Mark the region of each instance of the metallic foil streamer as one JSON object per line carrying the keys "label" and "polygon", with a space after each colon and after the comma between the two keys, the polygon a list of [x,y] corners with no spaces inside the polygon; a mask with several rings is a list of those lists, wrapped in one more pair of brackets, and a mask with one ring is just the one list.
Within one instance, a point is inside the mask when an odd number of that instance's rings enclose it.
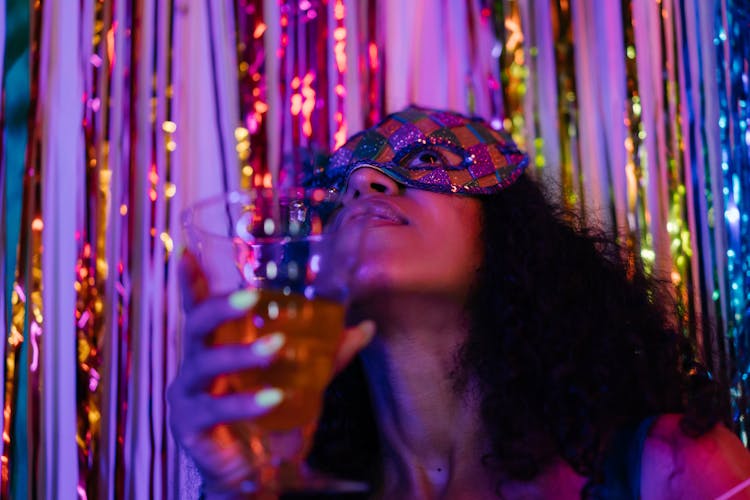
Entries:
{"label": "metallic foil streamer", "polygon": [[[29,348],[24,339],[29,336],[28,313],[31,306],[29,293],[37,283],[31,283],[29,250],[38,247],[38,235],[32,234],[31,221],[36,217],[32,207],[28,206],[27,196],[37,192],[36,178],[26,162],[26,155],[30,152],[28,132],[29,115],[36,106],[36,96],[31,91],[31,83],[39,70],[39,50],[32,42],[39,42],[39,6],[31,7],[27,1],[8,1],[3,5],[6,9],[5,42],[3,81],[3,169],[2,220],[4,257],[3,266],[4,324],[3,373],[3,419],[2,452],[0,459],[0,496],[6,498],[12,495],[22,497],[29,496],[29,449],[38,451],[38,433],[29,437],[29,415],[27,400],[30,394],[36,401],[38,383],[36,366],[31,386],[29,383]],[[32,433],[39,427],[32,427]]]}
{"label": "metallic foil streamer", "polygon": [[[280,106],[254,106],[255,102],[247,100],[248,92],[238,91],[238,68],[240,81],[246,83],[243,63],[247,63],[251,79],[257,87],[249,92],[251,98],[268,94],[269,101],[278,94],[278,58],[249,54],[260,46],[267,53],[275,53],[277,47],[273,41],[279,39],[278,2],[268,0],[261,5],[265,27],[257,24],[257,11],[251,11],[249,3],[186,0],[174,3],[174,57],[172,65],[173,109],[171,119],[163,124],[170,132],[175,144],[171,156],[172,171],[169,192],[175,194],[169,224],[180,209],[202,198],[249,183],[271,181],[271,172],[277,171],[279,162],[272,154],[279,151],[280,134],[262,132],[262,139],[250,137],[253,118],[259,118],[258,129],[275,130],[279,122]],[[201,480],[187,457],[179,454],[172,439],[167,439],[166,494],[179,498],[194,498]],[[171,379],[181,350],[180,328],[182,323],[172,260],[165,276],[167,285],[165,303],[169,310],[165,353],[168,357],[167,379]],[[251,28],[254,35],[252,45],[243,46],[238,30]],[[174,223],[170,235],[175,248],[179,247],[181,232]],[[257,116],[248,117],[251,108],[258,112]],[[248,165],[258,170],[244,174]],[[260,2],[253,2],[252,6],[257,9]],[[259,156],[254,160],[246,154]],[[265,150],[267,155],[258,154]]]}
{"label": "metallic foil streamer", "polygon": [[[660,131],[656,133],[659,169],[659,177],[651,181],[659,184],[660,228],[665,229],[668,242],[670,261],[663,259],[661,265],[653,257],[658,257],[657,252],[641,245],[641,256],[644,262],[661,268],[663,277],[672,281],[676,296],[676,320],[680,329],[695,342],[699,355],[712,366],[718,348],[712,340],[712,331],[701,319],[704,307],[695,291],[701,289],[703,278],[699,270],[704,249],[700,248],[706,228],[697,224],[701,210],[696,211],[696,192],[694,183],[695,151],[690,122],[692,101],[695,94],[688,83],[695,77],[690,74],[692,61],[684,58],[700,46],[695,39],[689,39],[694,33],[686,23],[686,10],[681,2],[663,2],[658,13],[660,45],[665,63],[659,79],[657,115],[653,129]],[[640,114],[646,103],[633,101],[633,114]],[[649,230],[649,237],[657,231]]]}
{"label": "metallic foil streamer", "polygon": [[652,245],[646,237],[648,233],[645,211],[645,200],[643,194],[643,164],[645,157],[642,147],[642,142],[644,135],[642,120],[642,107],[639,86],[635,39],[632,8],[632,2],[622,1],[624,46],[625,50],[624,56],[626,72],[626,103],[625,122],[628,132],[624,145],[626,152],[626,163],[625,168],[627,187],[627,235],[624,241],[629,249],[637,258],[641,259],[647,269],[654,259]]}
{"label": "metallic foil streamer", "polygon": [[[558,122],[558,139],[560,146],[560,165],[561,201],[570,207],[578,208],[583,206],[582,193],[582,175],[580,171],[578,137],[578,104],[574,55],[573,22],[570,2],[562,1],[552,7],[551,18],[556,50]],[[536,142],[535,147],[544,146]]]}
{"label": "metallic foil streamer", "polygon": [[41,41],[40,45],[39,104],[35,121],[34,136],[38,141],[38,158],[31,157],[31,165],[38,161],[37,171],[40,175],[40,214],[43,218],[40,252],[43,274],[40,286],[44,304],[44,322],[41,334],[40,375],[41,380],[39,409],[40,431],[40,459],[32,465],[38,486],[37,495],[45,497],[73,497],[79,494],[78,482],[79,464],[76,458],[77,375],[76,328],[74,317],[76,295],[73,285],[77,247],[76,235],[80,229],[84,157],[81,148],[82,95],[83,77],[80,71],[82,45],[80,41],[81,30],[80,5],[73,8],[65,7],[57,2],[42,2]]}
{"label": "metallic foil streamer", "polygon": [[264,20],[262,2],[252,2],[248,0],[237,0],[234,6],[237,47],[239,93],[239,110],[242,123],[235,129],[235,138],[237,142],[237,152],[240,163],[241,185],[244,189],[254,185],[254,179],[261,180],[266,171],[267,139],[267,123],[265,116],[268,110],[265,67],[266,52],[264,46],[264,38],[267,27]]}
{"label": "metallic foil streamer", "polygon": [[99,122],[100,128],[92,145],[96,149],[97,169],[103,173],[101,187],[98,191],[101,221],[106,227],[103,234],[98,234],[96,239],[97,259],[96,269],[107,276],[102,297],[104,324],[102,333],[97,343],[101,360],[100,381],[97,386],[101,419],[97,462],[92,471],[96,471],[96,483],[87,493],[98,498],[113,498],[125,491],[125,466],[128,450],[124,450],[131,367],[130,305],[132,296],[130,246],[131,225],[130,174],[131,73],[134,21],[131,15],[134,6],[129,2],[107,2],[104,6],[104,24],[101,34],[106,33],[106,41],[99,52],[93,52],[102,60],[101,85],[101,97],[109,96],[107,106],[103,106]]}
{"label": "metallic foil streamer", "polygon": [[[3,188],[2,194],[3,260],[3,296],[8,298],[12,295],[17,259],[16,249],[18,245],[20,229],[24,170],[24,162],[28,140],[28,120],[30,101],[30,4],[23,0],[7,0],[3,2],[4,32],[3,42],[4,50],[3,79],[2,83],[4,91],[3,102],[2,158]],[[11,300],[6,300],[4,314],[5,325],[9,325],[11,314]]]}
{"label": "metallic foil streamer", "polygon": [[[169,459],[166,455],[167,446],[165,389],[168,377],[174,366],[175,353],[167,348],[174,333],[166,330],[165,312],[166,284],[173,245],[171,232],[176,224],[167,218],[171,201],[167,189],[172,182],[169,156],[176,148],[167,136],[172,129],[167,112],[171,82],[170,61],[172,5],[167,2],[146,1],[136,3],[137,8],[133,19],[131,101],[132,118],[130,131],[129,174],[132,189],[129,193],[129,230],[132,235],[128,240],[132,294],[133,299],[130,305],[130,328],[126,330],[130,343],[127,379],[128,388],[124,440],[124,489],[126,497],[149,498],[165,496],[169,482],[165,476]],[[209,16],[207,20],[218,33],[226,33],[225,24],[228,18]],[[212,54],[216,64],[234,64],[233,59],[225,60],[227,52],[218,50]],[[216,119],[222,126],[221,130],[230,131],[225,125],[231,118],[217,112]],[[215,90],[220,96],[224,82],[218,80]],[[219,142],[225,148],[229,140]]]}
{"label": "metallic foil streamer", "polygon": [[349,117],[345,115],[345,99],[346,95],[345,76],[349,71],[347,65],[351,64],[346,50],[350,36],[345,25],[344,20],[346,13],[346,8],[343,0],[335,0],[328,4],[334,15],[329,17],[333,35],[332,40],[335,65],[331,65],[335,70],[328,87],[334,91],[328,95],[332,105],[333,122],[332,131],[332,149],[336,149],[343,145],[348,138],[348,129],[347,122]]}
{"label": "metallic foil streamer", "polygon": [[[539,2],[508,0],[484,4],[492,13],[496,34],[504,49],[499,58],[503,89],[503,123],[532,154],[539,172],[560,186],[567,205],[583,210],[602,209],[605,217],[599,217],[649,271],[672,282],[677,303],[674,322],[695,341],[700,355],[720,380],[733,380],[733,401],[738,430],[744,437],[747,365],[746,346],[747,283],[746,208],[740,196],[746,184],[747,143],[746,138],[747,59],[746,34],[736,27],[745,24],[747,8],[731,1],[681,3],[670,0],[655,2],[622,1],[620,5],[582,0]],[[538,64],[549,50],[542,33],[554,33],[554,63]],[[560,135],[551,139],[543,130],[544,123],[555,123]],[[553,100],[541,82],[556,81]],[[559,171],[550,169],[550,158],[559,158]],[[719,143],[715,122],[720,125],[722,148]],[[718,92],[713,82],[720,75]],[[718,115],[719,100],[724,108]]]}
{"label": "metallic foil streamer", "polygon": [[[526,94],[526,79],[528,75],[528,70],[525,66],[526,57],[523,44],[525,39],[522,29],[518,4],[515,0],[496,0],[492,5],[492,17],[495,30],[500,46],[497,50],[499,59],[503,101],[500,114],[504,119],[502,125],[503,129],[511,133],[515,142],[523,149],[527,150],[526,120],[524,113],[524,98]],[[486,5],[485,9],[491,8]]]}
{"label": "metallic foil streamer", "polygon": [[[82,42],[91,44],[91,52],[84,54],[84,88],[82,129],[85,140],[84,225],[78,230],[75,290],[77,295],[75,317],[77,348],[77,382],[76,386],[78,463],[79,467],[78,490],[86,492],[95,492],[100,463],[96,458],[101,447],[101,395],[99,384],[103,368],[101,352],[105,320],[103,304],[105,297],[104,284],[109,275],[104,255],[109,201],[109,182],[111,172],[99,148],[105,135],[108,110],[110,66],[106,64],[112,18],[110,6],[90,1],[81,5]],[[100,189],[100,179],[107,184]]]}
{"label": "metallic foil streamer", "polygon": [[[2,497],[46,496],[49,492],[99,498],[156,498],[189,496],[177,451],[167,429],[164,390],[177,368],[180,320],[173,257],[180,240],[176,217],[180,206],[228,187],[293,183],[345,137],[380,120],[384,113],[414,101],[475,111],[508,130],[531,152],[537,175],[561,184],[566,204],[580,209],[603,205],[606,222],[640,260],[673,281],[680,308],[676,317],[719,379],[730,381],[737,432],[747,441],[748,320],[750,253],[748,246],[748,122],[748,7],[736,0],[635,2],[478,0],[459,5],[339,0],[173,0],[84,0],[68,12],[49,0],[33,4],[31,20],[22,17],[28,2],[8,0],[4,75],[3,204],[5,326],[2,473]],[[62,81],[81,81],[80,99],[51,92]],[[442,30],[440,39],[423,36],[419,29],[430,18]],[[23,140],[30,108],[34,113],[28,160]],[[27,98],[32,88],[40,88],[46,108]],[[70,74],[39,62],[59,57]],[[29,38],[42,51],[24,60]],[[433,63],[429,93],[421,72]]]}
{"label": "metallic foil streamer", "polygon": [[718,99],[715,81],[717,70],[716,61],[712,54],[713,30],[712,9],[704,2],[697,2],[689,9],[678,3],[674,4],[674,16],[677,27],[680,111],[682,124],[679,134],[681,146],[680,155],[684,170],[687,222],[690,238],[690,264],[686,274],[693,291],[687,304],[687,331],[695,336],[697,346],[704,360],[719,381],[726,386],[730,377],[729,346],[724,325],[725,303],[722,284],[725,280],[724,258],[726,251],[723,225],[715,223],[714,213],[721,204],[721,173],[717,129],[711,124],[718,120]]}
{"label": "metallic foil streamer", "polygon": [[371,127],[381,120],[384,103],[383,94],[384,90],[383,73],[382,69],[384,65],[382,46],[382,24],[378,23],[376,0],[366,0],[360,19],[359,30],[363,43],[361,43],[360,61],[358,67],[363,70],[364,78],[360,79],[362,86],[362,92],[366,97],[362,100],[363,108],[362,113],[364,117],[363,129]]}
{"label": "metallic foil streamer", "polygon": [[[638,148],[640,175],[639,183],[642,217],[639,221],[640,241],[640,256],[647,270],[661,279],[669,276],[670,266],[669,238],[666,229],[666,201],[667,192],[665,175],[666,170],[664,138],[669,133],[665,128],[666,121],[663,114],[664,96],[662,75],[667,72],[659,65],[654,62],[666,60],[669,47],[665,47],[661,40],[660,17],[660,7],[657,3],[631,2],[637,82],[637,92],[642,109],[638,134],[640,141]],[[639,58],[639,54],[648,54],[645,61]]]}
{"label": "metallic foil streamer", "polygon": [[[13,302],[14,314],[6,376],[5,426],[4,492],[16,497],[65,496],[113,498],[123,495],[140,498],[167,497],[176,452],[166,429],[165,387],[175,370],[175,356],[166,338],[177,329],[172,311],[176,309],[172,233],[177,217],[170,204],[176,193],[171,157],[176,148],[174,123],[171,119],[172,72],[171,68],[172,2],[158,2],[134,10],[132,3],[87,1],[63,13],[55,2],[38,2],[33,31],[40,37],[40,69],[31,73],[41,94],[27,164],[21,246]],[[144,298],[130,307],[133,292]],[[84,156],[77,154],[82,143]]]}
{"label": "metallic foil streamer", "polygon": [[[346,66],[346,29],[343,25],[344,3],[335,0],[324,2],[318,0],[303,2],[290,0],[280,2],[280,14],[281,34],[277,51],[280,57],[279,72],[279,93],[281,101],[281,149],[278,154],[281,161],[277,182],[281,186],[298,184],[305,170],[312,168],[320,156],[325,154],[332,146],[337,128],[342,126],[344,118],[342,110],[344,89],[340,68]],[[337,94],[334,88],[339,85]]]}
{"label": "metallic foil streamer", "polygon": [[714,213],[717,225],[721,219],[725,228],[726,240],[726,285],[718,292],[726,296],[726,335],[730,342],[732,403],[733,419],[743,440],[747,445],[750,422],[750,409],[748,405],[750,366],[750,201],[746,196],[750,189],[750,96],[750,75],[747,68],[750,63],[750,33],[747,28],[750,21],[750,7],[744,2],[729,0],[720,0],[715,3],[715,20],[714,41],[718,65],[719,127],[721,142],[720,148],[721,162],[721,197],[723,212]]}
{"label": "metallic foil streamer", "polygon": [[[628,119],[631,133],[627,147],[632,149],[633,172],[637,189],[633,197],[637,202],[630,220],[635,222],[630,231],[629,243],[635,250],[634,240],[638,241],[639,256],[646,269],[661,279],[672,281],[677,302],[675,320],[688,335],[696,337],[696,330],[689,325],[690,312],[693,308],[692,299],[688,293],[691,283],[688,268],[693,242],[688,228],[685,179],[683,163],[680,101],[683,97],[677,84],[679,75],[677,44],[679,13],[672,2],[645,5],[631,3],[632,25],[636,27],[626,42],[627,66],[636,65],[630,86]],[[660,69],[653,61],[663,61]],[[643,52],[649,52],[643,62]]]}
{"label": "metallic foil streamer", "polygon": [[501,92],[503,103],[500,122],[505,130],[511,132],[516,142],[530,154],[534,173],[561,183],[563,199],[566,204],[576,207],[580,201],[580,176],[576,171],[578,154],[577,135],[577,113],[571,9],[568,2],[540,2],[506,0],[490,3],[484,8],[491,12],[499,44],[496,52],[500,59]]}
{"label": "metallic foil streamer", "polygon": [[117,427],[120,415],[106,403],[119,394],[111,372],[119,365],[110,355],[111,349],[121,347],[127,349],[128,345],[117,333],[117,325],[122,323],[127,310],[112,308],[113,299],[117,299],[114,284],[119,282],[114,263],[110,248],[121,232],[120,226],[111,222],[120,211],[116,187],[122,174],[120,157],[121,127],[122,82],[119,78],[128,52],[124,34],[129,25],[122,6],[118,8],[114,4],[88,1],[82,4],[81,21],[82,72],[84,81],[82,130],[85,143],[85,156],[81,170],[85,173],[83,187],[83,223],[77,230],[77,250],[75,290],[77,295],[75,317],[77,346],[76,375],[78,470],[78,496],[108,498],[112,496],[118,476],[115,471],[116,455],[112,451],[109,433]]}
{"label": "metallic foil streamer", "polygon": [[683,119],[681,109],[679,53],[677,46],[679,35],[678,25],[680,17],[679,5],[670,2],[664,2],[660,11],[660,25],[661,39],[665,54],[665,69],[662,73],[662,110],[664,133],[659,135],[660,145],[660,159],[666,192],[661,194],[661,198],[666,204],[666,226],[671,262],[668,277],[674,286],[677,302],[676,317],[683,331],[694,339],[699,346],[704,341],[689,318],[694,317],[694,306],[690,292],[693,285],[689,269],[693,241],[689,226],[686,192],[686,173],[681,146],[683,142],[681,123]]}

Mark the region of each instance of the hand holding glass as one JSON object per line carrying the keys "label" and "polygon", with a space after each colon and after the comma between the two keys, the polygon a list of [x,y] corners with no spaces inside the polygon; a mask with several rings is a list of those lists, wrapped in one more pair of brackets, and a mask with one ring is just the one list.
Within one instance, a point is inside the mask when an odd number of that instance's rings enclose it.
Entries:
{"label": "hand holding glass", "polygon": [[234,192],[198,203],[182,214],[189,250],[197,256],[208,279],[212,295],[233,293],[248,311],[243,317],[223,323],[209,337],[209,346],[253,343],[259,349],[278,353],[268,367],[221,375],[214,380],[209,392],[216,396],[234,393],[282,390],[283,398],[271,411],[254,420],[230,425],[232,432],[242,443],[243,453],[255,473],[254,484],[260,491],[273,495],[290,490],[336,490],[358,488],[362,486],[323,478],[305,470],[303,465],[320,412],[323,391],[333,375],[334,361],[344,329],[347,283],[344,267],[337,265],[336,234],[325,230],[325,221],[333,208],[324,191],[295,188],[286,190],[259,189],[246,192]]}

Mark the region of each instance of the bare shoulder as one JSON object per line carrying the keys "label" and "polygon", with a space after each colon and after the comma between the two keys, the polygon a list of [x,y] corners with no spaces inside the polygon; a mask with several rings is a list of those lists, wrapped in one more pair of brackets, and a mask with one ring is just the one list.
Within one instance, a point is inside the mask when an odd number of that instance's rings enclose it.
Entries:
{"label": "bare shoulder", "polygon": [[[750,454],[736,435],[722,425],[718,425],[705,434],[697,438],[686,436],[681,430],[679,424],[681,416],[669,414],[659,417],[652,428],[646,440],[643,453],[641,491],[643,500],[657,498],[714,499],[724,494],[750,477]],[[737,500],[746,499],[750,500],[750,485],[730,498]]]}

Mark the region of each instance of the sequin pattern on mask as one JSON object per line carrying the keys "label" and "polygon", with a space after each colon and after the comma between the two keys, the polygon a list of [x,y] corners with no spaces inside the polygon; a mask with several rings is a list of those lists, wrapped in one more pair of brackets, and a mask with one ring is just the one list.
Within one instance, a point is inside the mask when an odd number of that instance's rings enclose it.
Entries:
{"label": "sequin pattern on mask", "polygon": [[[390,115],[377,125],[354,136],[333,154],[328,167],[318,179],[311,179],[313,185],[326,185],[342,190],[350,174],[358,168],[365,166],[377,169],[407,187],[446,193],[455,193],[473,195],[490,194],[501,190],[513,183],[528,165],[528,156],[517,148],[507,133],[494,130],[485,121],[470,118],[456,113],[412,106]],[[424,149],[444,147],[454,153],[458,160],[441,164],[411,167],[405,163]]]}

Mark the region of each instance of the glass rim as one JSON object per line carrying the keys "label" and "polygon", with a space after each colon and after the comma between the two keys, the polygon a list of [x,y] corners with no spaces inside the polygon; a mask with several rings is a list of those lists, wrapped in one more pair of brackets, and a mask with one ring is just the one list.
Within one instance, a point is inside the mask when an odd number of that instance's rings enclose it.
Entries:
{"label": "glass rim", "polygon": [[[322,189],[317,187],[312,189],[300,186],[295,186],[286,188],[255,187],[246,189],[238,189],[222,192],[208,197],[202,198],[181,210],[179,220],[183,231],[191,231],[203,238],[232,241],[236,239],[226,234],[226,230],[220,233],[211,227],[207,229],[204,224],[200,225],[196,224],[196,214],[201,210],[218,203],[226,203],[227,205],[240,202],[244,200],[251,201],[253,197],[252,193],[272,192],[276,191],[282,194],[290,193],[303,194],[307,198],[307,191]],[[296,236],[288,234],[268,235],[254,238],[254,241],[239,239],[249,245],[285,244],[294,242],[321,241],[331,233],[325,232],[315,234],[311,234],[303,236]]]}

